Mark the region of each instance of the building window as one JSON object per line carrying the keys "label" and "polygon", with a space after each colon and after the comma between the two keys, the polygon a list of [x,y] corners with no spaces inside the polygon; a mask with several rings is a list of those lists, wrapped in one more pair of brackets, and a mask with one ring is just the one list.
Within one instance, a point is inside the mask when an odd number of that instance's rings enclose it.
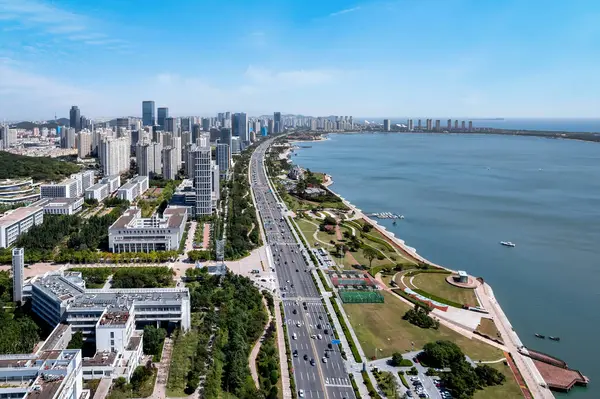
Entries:
{"label": "building window", "polygon": [[114,338],[114,332],[111,332],[110,334],[110,338]]}

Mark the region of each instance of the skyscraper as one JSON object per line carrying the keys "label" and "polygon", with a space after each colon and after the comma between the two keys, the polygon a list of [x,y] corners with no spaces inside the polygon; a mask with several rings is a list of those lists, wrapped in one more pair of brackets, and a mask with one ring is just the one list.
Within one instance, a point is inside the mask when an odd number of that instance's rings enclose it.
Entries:
{"label": "skyscraper", "polygon": [[209,118],[202,118],[201,123],[202,121],[202,130],[206,131],[207,133],[210,129],[210,125],[211,126]]}
{"label": "skyscraper", "polygon": [[76,142],[76,129],[72,127],[63,130],[60,141],[61,148],[68,149],[70,149],[75,148]]}
{"label": "skyscraper", "polygon": [[128,136],[119,138],[109,137],[104,137],[99,146],[99,158],[104,176],[118,175],[125,172],[129,169],[130,140]]}
{"label": "skyscraper", "polygon": [[227,173],[231,164],[231,154],[229,144],[222,143],[224,144],[218,143],[216,150],[216,162],[219,167],[219,171],[222,173]]}
{"label": "skyscraper", "polygon": [[12,252],[12,260],[13,282],[13,301],[21,303],[23,302],[23,290],[24,268],[24,248],[14,248]]}
{"label": "skyscraper", "polygon": [[169,111],[167,107],[161,107],[157,109],[157,124],[159,125],[159,129],[161,130],[165,130],[165,121],[169,116]]}
{"label": "skyscraper", "polygon": [[178,134],[177,123],[177,119],[172,117],[167,117],[166,119],[165,117],[165,122],[163,130],[173,133],[174,136]]}
{"label": "skyscraper", "polygon": [[212,215],[212,183],[211,152],[209,136],[203,133],[198,139],[196,144],[192,146],[188,154],[188,163],[193,166],[194,173],[193,178],[196,197],[194,210],[195,216]]}
{"label": "skyscraper", "polygon": [[384,131],[390,131],[390,120],[388,119],[384,119],[383,122],[383,127]]}
{"label": "skyscraper", "polygon": [[274,133],[280,133],[283,131],[283,127],[281,123],[281,113],[279,112],[274,112],[274,119],[273,117],[274,125]]}
{"label": "skyscraper", "polygon": [[435,121],[435,130],[438,131],[440,130],[441,125],[440,125],[441,123],[439,119]]}
{"label": "skyscraper", "polygon": [[174,180],[176,177],[178,169],[176,163],[177,165],[177,150],[172,147],[165,147],[162,152],[163,166],[162,171],[163,179]]}
{"label": "skyscraper", "polygon": [[447,130],[451,130],[452,126],[452,121],[453,120],[449,119],[447,121]]}
{"label": "skyscraper", "polygon": [[427,119],[426,122],[426,129],[427,131],[431,131],[432,129],[432,119]]}
{"label": "skyscraper", "polygon": [[156,121],[155,114],[155,102],[153,101],[143,101],[142,104],[142,121],[144,126],[152,126],[154,125]]}
{"label": "skyscraper", "polygon": [[249,143],[248,126],[248,119],[246,113],[237,113],[233,115],[232,122],[233,136],[239,136],[242,143]]}
{"label": "skyscraper", "polygon": [[79,133],[77,143],[78,157],[83,159],[89,156],[92,150],[92,132],[83,131]]}
{"label": "skyscraper", "polygon": [[459,126],[459,121],[457,120],[455,120],[454,125],[454,129],[458,130]]}
{"label": "skyscraper", "polygon": [[274,123],[273,119],[269,119],[268,122],[268,134],[271,135],[275,133],[274,128]]}
{"label": "skyscraper", "polygon": [[225,128],[221,128],[220,131],[220,137],[219,141],[220,143],[229,145],[231,149],[231,142],[232,138],[231,129]]}
{"label": "skyscraper", "polygon": [[192,130],[192,118],[186,117],[188,118],[181,118],[180,121],[181,127],[180,131],[183,133],[184,132],[191,132]]}
{"label": "skyscraper", "polygon": [[79,132],[81,129],[81,117],[79,108],[76,106],[72,106],[70,110],[70,127],[75,129],[75,132]]}
{"label": "skyscraper", "polygon": [[468,131],[471,132],[473,127],[473,122],[471,121],[469,121],[468,126]]}

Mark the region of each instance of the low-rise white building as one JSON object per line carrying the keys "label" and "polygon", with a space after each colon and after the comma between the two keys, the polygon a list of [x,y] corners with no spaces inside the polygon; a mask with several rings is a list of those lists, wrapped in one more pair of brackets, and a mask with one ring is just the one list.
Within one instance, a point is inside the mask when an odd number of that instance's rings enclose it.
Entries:
{"label": "low-rise white building", "polygon": [[85,190],[85,195],[84,193],[86,199],[94,199],[100,202],[109,196],[110,192],[109,191],[109,187],[108,183],[97,183]]}
{"label": "low-rise white building", "polygon": [[72,215],[78,213],[82,208],[84,201],[83,197],[79,197],[75,198],[44,198],[33,205],[42,206],[45,214],[51,214]]}
{"label": "low-rise white building", "polygon": [[121,186],[121,182],[120,175],[110,175],[112,176],[107,176],[102,179],[100,183],[108,183],[109,193],[113,193]]}
{"label": "low-rise white building", "polygon": [[11,246],[18,238],[22,234],[29,230],[33,226],[43,223],[43,219],[44,211],[42,207],[38,206],[29,206],[16,209],[16,210],[6,212],[0,219],[0,248],[5,248]]}
{"label": "low-rise white building", "polygon": [[140,209],[133,207],[126,211],[115,223],[109,227],[109,249],[113,252],[143,252],[177,250],[183,235],[188,216],[186,208],[170,207],[165,210],[162,217],[154,216],[150,218],[142,218]]}
{"label": "low-rise white building", "polygon": [[53,184],[45,184],[40,186],[40,193],[42,198],[75,198],[81,195],[81,181],[74,179],[67,179],[59,183]]}
{"label": "low-rise white building", "polygon": [[49,350],[38,352],[34,354],[18,354],[2,355],[0,359],[0,398],[19,399],[89,399],[89,390],[83,390],[81,349],[66,349],[64,350]]}
{"label": "low-rise white building", "polygon": [[138,176],[133,178],[126,183],[117,190],[117,196],[121,199],[126,200],[132,202],[146,191],[148,190],[149,186],[149,180],[148,176]]}

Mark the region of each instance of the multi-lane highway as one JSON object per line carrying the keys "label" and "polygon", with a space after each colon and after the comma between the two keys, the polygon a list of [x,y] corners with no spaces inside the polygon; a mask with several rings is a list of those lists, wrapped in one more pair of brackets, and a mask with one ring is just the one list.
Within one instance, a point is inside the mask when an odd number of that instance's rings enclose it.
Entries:
{"label": "multi-lane highway", "polygon": [[286,220],[284,204],[279,203],[270,188],[263,163],[265,154],[272,140],[268,140],[257,147],[252,156],[250,166],[251,183],[255,199],[264,228],[268,247],[271,254],[278,282],[277,293],[283,301],[285,318],[292,355],[293,372],[298,396],[306,398],[347,399],[355,397],[338,345],[332,344],[333,334],[332,327],[329,323],[326,311],[321,301],[321,296],[313,281],[306,251],[293,234]]}

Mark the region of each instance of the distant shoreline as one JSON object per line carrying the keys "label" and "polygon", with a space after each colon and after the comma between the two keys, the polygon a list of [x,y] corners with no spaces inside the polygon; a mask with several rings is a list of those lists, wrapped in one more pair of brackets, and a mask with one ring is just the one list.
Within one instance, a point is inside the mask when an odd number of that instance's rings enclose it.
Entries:
{"label": "distant shoreline", "polygon": [[519,130],[497,129],[490,129],[488,130],[449,132],[415,131],[394,131],[366,130],[350,132],[330,132],[326,134],[352,134],[365,133],[408,134],[420,134],[443,135],[506,135],[515,136],[538,137],[553,139],[559,139],[574,140],[590,142],[600,142],[600,132],[576,132],[554,131]]}

